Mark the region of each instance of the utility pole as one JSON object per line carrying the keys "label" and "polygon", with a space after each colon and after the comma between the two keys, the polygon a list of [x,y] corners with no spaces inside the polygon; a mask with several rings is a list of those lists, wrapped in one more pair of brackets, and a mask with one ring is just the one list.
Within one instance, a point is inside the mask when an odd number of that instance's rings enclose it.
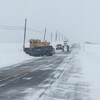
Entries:
{"label": "utility pole", "polygon": [[27,19],[25,19],[25,23],[24,30],[24,35],[23,46],[23,51],[25,49],[25,45],[26,35],[26,29]]}
{"label": "utility pole", "polygon": [[60,41],[60,31],[59,33],[59,43]]}
{"label": "utility pole", "polygon": [[52,41],[52,31],[51,33],[51,43]]}
{"label": "utility pole", "polygon": [[58,34],[56,30],[55,39],[55,43],[57,40],[57,36]]}
{"label": "utility pole", "polygon": [[44,37],[43,41],[45,42],[46,33],[47,29],[45,27]]}

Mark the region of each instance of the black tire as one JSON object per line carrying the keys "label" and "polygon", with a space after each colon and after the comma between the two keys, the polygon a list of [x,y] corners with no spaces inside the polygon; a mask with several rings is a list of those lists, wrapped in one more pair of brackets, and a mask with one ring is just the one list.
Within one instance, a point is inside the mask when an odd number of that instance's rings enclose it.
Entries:
{"label": "black tire", "polygon": [[46,51],[45,55],[48,56],[53,56],[51,55],[53,54],[48,51]]}

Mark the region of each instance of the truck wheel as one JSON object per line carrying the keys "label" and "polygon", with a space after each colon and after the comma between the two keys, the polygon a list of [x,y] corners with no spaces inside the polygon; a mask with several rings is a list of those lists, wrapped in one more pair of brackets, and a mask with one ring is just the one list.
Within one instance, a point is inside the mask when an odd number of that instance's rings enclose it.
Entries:
{"label": "truck wheel", "polygon": [[45,55],[48,56],[52,56],[52,55],[48,50]]}

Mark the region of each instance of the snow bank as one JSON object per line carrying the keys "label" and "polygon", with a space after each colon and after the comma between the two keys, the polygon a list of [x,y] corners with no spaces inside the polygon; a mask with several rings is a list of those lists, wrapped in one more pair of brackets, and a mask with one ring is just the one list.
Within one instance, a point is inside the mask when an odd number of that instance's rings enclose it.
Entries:
{"label": "snow bank", "polygon": [[100,45],[96,45],[86,44],[84,46],[84,51],[81,52],[81,61],[82,65],[81,63],[85,77],[91,84],[91,94],[92,100],[100,100],[100,94],[99,96],[100,92],[100,85],[99,87],[100,83],[100,77],[99,79],[100,75],[100,52],[99,54],[100,50]]}
{"label": "snow bank", "polygon": [[4,43],[0,44],[0,68],[1,68],[11,65],[23,62],[23,61],[32,59],[36,59],[36,57],[33,57],[28,55],[23,52],[23,50],[22,46],[23,48],[22,44],[18,43],[13,43],[9,44]]}

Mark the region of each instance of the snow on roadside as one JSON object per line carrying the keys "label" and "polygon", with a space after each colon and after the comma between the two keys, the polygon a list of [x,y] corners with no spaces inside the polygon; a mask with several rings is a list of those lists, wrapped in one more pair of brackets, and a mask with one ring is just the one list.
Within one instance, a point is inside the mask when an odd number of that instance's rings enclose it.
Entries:
{"label": "snow on roadside", "polygon": [[21,47],[24,46],[20,43],[12,43],[6,44],[8,43],[4,43],[0,44],[0,68],[2,68],[15,64],[20,63],[27,60],[33,59],[37,59],[38,58],[34,57],[28,55],[23,52],[23,48]]}
{"label": "snow on roadside", "polygon": [[100,45],[85,44],[84,47],[84,51],[82,51],[80,52],[81,56],[81,64],[85,77],[85,79],[89,81],[90,84],[91,82],[91,96],[92,100],[100,100],[100,52],[99,54],[100,50]]}
{"label": "snow on roadside", "polygon": [[84,75],[81,70],[82,70],[80,64],[80,56],[78,52],[77,51],[76,49],[75,52],[71,54],[69,60],[68,58],[63,62],[63,66],[58,66],[60,67],[64,67],[64,70],[62,74],[59,78],[60,79],[56,80],[54,84],[52,84],[52,85],[45,93],[39,100],[90,100],[90,96],[89,95],[90,89],[88,81],[87,82],[84,78]]}

